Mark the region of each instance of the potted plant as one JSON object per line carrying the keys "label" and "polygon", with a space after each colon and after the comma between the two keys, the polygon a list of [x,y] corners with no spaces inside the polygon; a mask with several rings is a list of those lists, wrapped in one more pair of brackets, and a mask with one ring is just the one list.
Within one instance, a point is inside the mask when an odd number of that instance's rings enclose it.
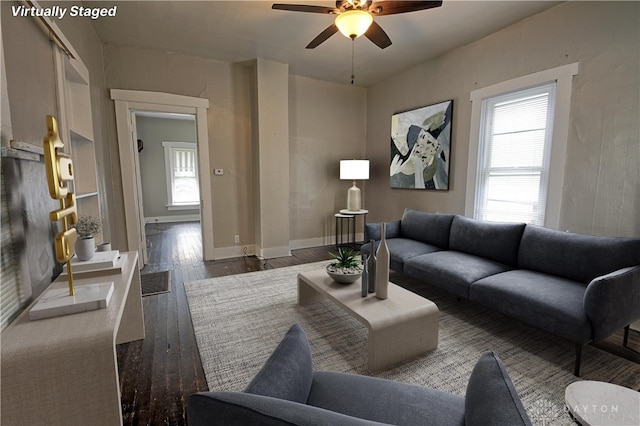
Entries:
{"label": "potted plant", "polygon": [[363,269],[358,254],[350,248],[338,248],[337,253],[330,252],[329,254],[335,261],[326,266],[326,270],[329,276],[335,281],[344,284],[349,284],[354,282],[360,278]]}
{"label": "potted plant", "polygon": [[101,230],[101,222],[99,218],[89,215],[80,215],[77,224],[74,225],[78,236],[75,246],[76,254],[79,260],[84,261],[90,260],[93,256],[95,252],[95,237]]}

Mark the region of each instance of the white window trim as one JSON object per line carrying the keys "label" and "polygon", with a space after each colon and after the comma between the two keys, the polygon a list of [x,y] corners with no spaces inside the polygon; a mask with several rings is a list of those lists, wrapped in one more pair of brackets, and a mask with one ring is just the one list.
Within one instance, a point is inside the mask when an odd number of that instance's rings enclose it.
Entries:
{"label": "white window trim", "polygon": [[[185,149],[192,149],[196,150],[196,157],[197,155],[197,143],[191,142],[181,142],[163,141],[162,144],[164,152],[165,164],[165,171],[167,191],[167,204],[166,206],[168,210],[192,210],[199,209],[200,205],[200,202],[175,204],[173,203],[172,188],[172,179],[169,171],[172,170],[170,162],[170,156],[166,154],[166,150],[174,148]],[[198,170],[198,161],[195,162],[196,172],[196,180],[198,180],[199,173]]]}
{"label": "white window trim", "polygon": [[552,141],[545,213],[544,226],[557,229],[559,225],[560,211],[564,178],[564,173],[570,116],[571,97],[573,76],[578,74],[578,62],[524,76],[472,91],[470,97],[472,104],[469,143],[467,180],[465,206],[465,215],[472,218],[474,213],[477,173],[479,165],[479,147],[481,124],[482,101],[488,98],[542,84],[556,81],[556,102],[553,123]]}

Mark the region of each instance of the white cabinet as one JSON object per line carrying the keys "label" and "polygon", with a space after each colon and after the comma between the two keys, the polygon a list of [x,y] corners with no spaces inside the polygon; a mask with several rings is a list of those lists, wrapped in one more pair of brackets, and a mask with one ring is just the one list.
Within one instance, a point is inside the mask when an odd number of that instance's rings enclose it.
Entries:
{"label": "white cabinet", "polygon": [[[122,272],[118,274],[104,275],[88,278],[80,277],[75,280],[76,287],[105,282],[114,282],[114,291],[108,306],[102,309],[33,321],[29,320],[29,310],[37,303],[39,297],[2,332],[1,363],[1,403],[0,424],[7,425],[100,425],[110,426],[122,424],[120,383],[115,345],[145,338],[144,320],[137,252],[121,253]],[[50,289],[66,288],[68,283],[61,277],[51,284]]]}

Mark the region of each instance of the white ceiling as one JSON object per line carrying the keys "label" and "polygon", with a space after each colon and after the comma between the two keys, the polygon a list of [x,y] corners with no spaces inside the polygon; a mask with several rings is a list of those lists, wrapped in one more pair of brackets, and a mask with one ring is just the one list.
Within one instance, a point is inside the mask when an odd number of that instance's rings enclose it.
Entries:
{"label": "white ceiling", "polygon": [[[305,49],[306,45],[335,19],[331,15],[272,10],[271,5],[274,1],[210,1],[86,1],[85,5],[91,7],[107,7],[118,6],[116,17],[102,18],[92,21],[101,40],[113,44],[168,51],[231,62],[241,62],[259,57],[268,60],[290,64],[290,73],[345,84],[349,84],[351,72],[351,41],[338,33],[315,49]],[[443,7],[403,14],[376,17],[376,21],[388,34],[394,44],[382,51],[363,36],[355,41],[355,85],[368,86],[460,46],[464,45],[560,3],[549,1],[480,1],[444,0]],[[335,1],[278,1],[282,3],[308,4],[335,7]]]}

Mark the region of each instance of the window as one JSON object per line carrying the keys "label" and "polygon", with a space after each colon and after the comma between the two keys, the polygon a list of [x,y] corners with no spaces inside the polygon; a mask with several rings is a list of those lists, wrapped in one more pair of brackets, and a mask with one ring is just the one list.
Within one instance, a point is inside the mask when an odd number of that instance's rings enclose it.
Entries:
{"label": "window", "polygon": [[465,210],[466,216],[488,221],[521,222],[536,224],[558,229],[559,223],[567,140],[568,136],[573,76],[578,74],[578,63],[573,63],[506,81],[471,92],[472,105]]}
{"label": "window", "polygon": [[522,222],[542,225],[544,221],[547,183],[555,101],[555,82],[540,86],[490,98],[483,100],[482,109],[479,164],[477,175],[474,217],[481,220],[510,222]]}
{"label": "window", "polygon": [[167,196],[169,209],[192,208],[197,208],[200,203],[197,163],[197,151],[195,143],[179,142],[163,142],[167,180]]}

